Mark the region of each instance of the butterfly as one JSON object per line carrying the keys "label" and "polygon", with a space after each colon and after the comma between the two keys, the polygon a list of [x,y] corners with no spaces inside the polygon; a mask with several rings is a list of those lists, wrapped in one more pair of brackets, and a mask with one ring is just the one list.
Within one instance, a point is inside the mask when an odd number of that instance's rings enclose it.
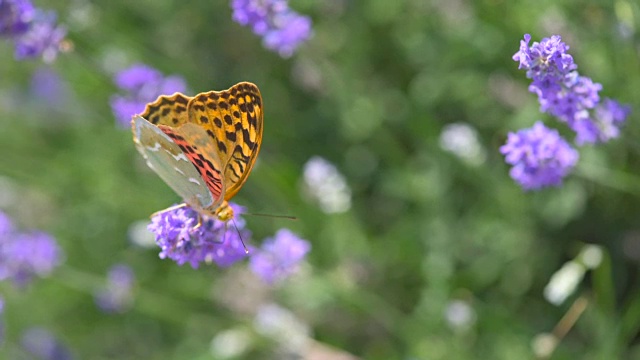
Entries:
{"label": "butterfly", "polygon": [[[155,102],[147,104],[143,113],[132,118],[133,139],[137,149],[146,160],[148,165],[186,202],[176,207],[188,205],[201,214],[213,216],[225,222],[233,218],[233,211],[228,202],[243,186],[256,160],[261,146],[263,130],[263,108],[261,95],[257,86],[248,82],[241,82],[224,91],[213,91],[202,93],[191,97],[178,93],[168,96],[160,96]],[[166,211],[176,208],[170,207]]]}

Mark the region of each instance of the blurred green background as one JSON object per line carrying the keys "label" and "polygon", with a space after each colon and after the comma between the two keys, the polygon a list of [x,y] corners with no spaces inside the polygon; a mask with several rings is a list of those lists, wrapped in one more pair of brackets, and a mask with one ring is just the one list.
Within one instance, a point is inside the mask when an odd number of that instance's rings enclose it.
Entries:
{"label": "blurred green background", "polygon": [[[604,145],[580,148],[579,166],[561,187],[526,193],[511,179],[499,149],[508,132],[531,126],[538,118],[570,135],[560,123],[538,112],[537,98],[527,91],[529,81],[511,58],[525,32],[536,40],[559,33],[568,44],[581,73],[604,85],[601,94],[638,108],[640,96],[640,5],[634,1],[604,1],[292,0],[290,6],[313,19],[314,37],[287,60],[265,49],[252,31],[233,22],[228,1],[113,1],[62,0],[35,4],[56,10],[75,48],[47,66],[38,61],[15,61],[9,41],[0,42],[0,207],[25,229],[38,228],[53,234],[64,250],[66,261],[50,278],[36,280],[24,290],[3,283],[5,340],[1,350],[7,358],[27,358],[19,349],[20,335],[33,325],[47,328],[79,359],[528,359],[550,355],[554,359],[640,359],[640,286],[639,157],[637,113],[632,112],[621,138]],[[159,249],[134,246],[130,239],[152,213],[180,200],[145,164],[133,145],[130,130],[117,127],[108,100],[117,91],[111,77],[136,61],[185,78],[192,94],[225,89],[242,80],[259,85],[265,104],[264,140],[257,166],[235,200],[251,212],[295,215],[298,221],[248,216],[254,245],[285,226],[312,243],[312,250],[298,274],[275,288],[263,285],[240,263],[227,270],[207,265],[197,270],[158,258]],[[327,213],[304,191],[304,163],[318,155],[335,165],[350,187],[350,207],[345,212]],[[123,314],[105,314],[96,307],[92,293],[103,284],[106,271],[116,262],[132,266],[136,276],[133,307]],[[590,243],[602,258],[558,306],[542,295],[553,274],[583,251]],[[32,75],[49,67],[62,78],[61,90],[45,95],[32,87]],[[446,134],[451,124],[464,125],[466,154],[447,150]],[[553,329],[567,313],[578,321]],[[264,315],[280,328],[261,327]]]}

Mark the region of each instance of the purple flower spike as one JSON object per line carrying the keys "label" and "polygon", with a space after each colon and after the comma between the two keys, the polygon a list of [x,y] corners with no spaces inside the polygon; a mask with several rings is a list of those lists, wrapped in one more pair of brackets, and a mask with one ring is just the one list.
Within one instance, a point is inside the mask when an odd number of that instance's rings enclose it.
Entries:
{"label": "purple flower spike", "polygon": [[312,24],[310,18],[305,16],[301,16],[291,11],[277,15],[274,19],[274,23],[278,24],[278,27],[268,31],[263,35],[263,43],[266,48],[278,52],[282,57],[287,58],[293,55],[297,48],[311,36],[311,28]]}
{"label": "purple flower spike", "polygon": [[310,38],[312,34],[310,18],[299,14],[289,8],[287,0],[232,0],[231,5],[233,12],[233,20],[244,26],[250,26],[255,34],[263,37],[263,45],[269,49],[278,52],[281,56],[286,58],[291,56],[301,44]]}
{"label": "purple flower spike", "polygon": [[61,49],[61,45],[66,35],[66,29],[56,24],[56,16],[54,12],[35,11],[37,12],[27,31],[23,34],[15,39],[15,55],[18,60],[40,57],[47,63],[53,62]]}
{"label": "purple flower spike", "polygon": [[255,34],[262,35],[266,33],[271,27],[269,18],[275,13],[280,13],[288,10],[288,5],[287,0],[268,0],[264,1],[258,0],[232,0],[231,5],[233,12],[232,19],[241,25],[246,26],[251,26]]}
{"label": "purple flower spike", "polygon": [[561,36],[555,35],[549,38],[545,38],[540,42],[535,42],[529,47],[529,43],[532,37],[526,33],[520,43],[520,49],[512,58],[520,63],[519,68],[527,70],[527,77],[532,79],[541,81],[550,77],[556,80],[560,80],[569,72],[578,68],[573,62],[573,57],[565,52],[570,48],[565,43],[561,41]]}
{"label": "purple flower spike", "polygon": [[0,212],[0,243],[3,243],[5,241],[5,237],[12,233],[14,228],[13,226],[13,222],[11,220],[7,215],[2,212]]}
{"label": "purple flower spike", "polygon": [[230,204],[234,211],[235,217],[231,225],[212,217],[202,216],[202,225],[195,229],[198,221],[198,213],[189,206],[162,212],[153,217],[148,229],[155,234],[156,242],[161,249],[160,258],[170,258],[180,265],[188,262],[195,270],[201,262],[215,262],[218,266],[227,267],[248,256],[243,245],[243,241],[248,242],[251,234],[248,230],[244,229],[245,223],[239,216],[245,209],[235,204]]}
{"label": "purple flower spike", "polygon": [[31,22],[34,16],[34,8],[30,1],[26,0],[0,0],[0,36],[14,37],[23,34],[28,30],[30,22]]}
{"label": "purple flower spike", "polygon": [[264,281],[269,285],[282,280],[294,273],[297,269],[299,264],[310,250],[311,246],[309,242],[300,238],[292,232],[286,229],[281,229],[275,234],[274,238],[267,238],[263,244],[261,249],[250,258],[250,269]]}
{"label": "purple flower spike", "polygon": [[54,238],[47,234],[42,232],[22,233],[14,229],[11,219],[5,214],[0,211],[0,281],[8,279],[12,280],[16,286],[24,286],[35,276],[44,277],[48,275],[61,263],[62,253]]}
{"label": "purple flower spike", "polygon": [[186,85],[185,80],[178,76],[171,76],[165,77],[157,70],[142,64],[137,64],[118,73],[114,80],[117,86],[127,94],[123,95],[114,95],[111,99],[111,104],[112,110],[119,124],[124,127],[130,127],[130,122],[133,115],[142,113],[147,103],[155,101],[159,95],[170,95],[176,92],[186,92]]}
{"label": "purple flower spike", "polygon": [[61,262],[62,254],[54,238],[47,234],[42,232],[34,232],[32,233],[10,233],[0,237],[0,280],[11,279],[18,286],[25,286],[35,276],[44,277],[49,275]]}
{"label": "purple flower spike", "polygon": [[515,180],[526,190],[538,189],[543,187],[560,185],[564,177],[569,174],[579,159],[579,153],[574,149],[560,136],[556,130],[549,129],[541,122],[536,122],[532,128],[520,130],[516,133],[509,133],[507,143],[500,148],[501,153],[505,155],[507,163],[513,165],[509,175]]}
{"label": "purple flower spike", "polygon": [[63,41],[66,35],[66,30],[62,27],[57,25],[55,12],[44,11],[39,9],[34,8],[30,1],[26,0],[0,0],[0,35],[9,38],[14,42],[15,50],[15,58],[19,60],[41,57],[47,63],[53,62],[62,48]]}
{"label": "purple flower spike", "polygon": [[34,355],[37,359],[48,360],[69,360],[74,358],[68,348],[63,344],[52,334],[48,331],[42,328],[31,328],[24,333],[21,343],[24,349],[30,354]]}
{"label": "purple flower spike", "polygon": [[556,117],[562,122],[566,123],[576,134],[576,143],[580,145],[590,143],[605,142],[619,135],[619,127],[624,121],[630,109],[617,103],[601,105],[599,93],[602,89],[602,85],[594,82],[589,78],[580,75],[577,71],[577,66],[570,55],[565,52],[570,48],[561,41],[561,37],[557,35],[544,39],[540,42],[534,42],[530,47],[531,36],[526,34],[520,44],[520,50],[513,56],[513,60],[519,62],[519,68],[527,70],[527,77],[533,80],[529,88],[530,92],[537,94],[540,105],[540,110]]}
{"label": "purple flower spike", "polygon": [[70,96],[70,89],[60,76],[52,69],[48,67],[43,67],[34,71],[32,75],[30,87],[30,93],[37,102],[52,108],[64,108],[68,105],[67,101]]}
{"label": "purple flower spike", "polygon": [[111,267],[107,276],[107,283],[105,287],[96,293],[95,298],[97,304],[105,313],[122,313],[126,311],[131,307],[133,300],[132,289],[134,284],[135,278],[133,271],[128,265],[118,264]]}
{"label": "purple flower spike", "polygon": [[620,128],[624,123],[631,110],[629,106],[621,104],[614,100],[608,99],[604,99],[601,103],[596,106],[593,118],[586,118],[575,122],[572,128],[577,134],[576,143],[580,145],[585,144],[603,143],[620,136]]}

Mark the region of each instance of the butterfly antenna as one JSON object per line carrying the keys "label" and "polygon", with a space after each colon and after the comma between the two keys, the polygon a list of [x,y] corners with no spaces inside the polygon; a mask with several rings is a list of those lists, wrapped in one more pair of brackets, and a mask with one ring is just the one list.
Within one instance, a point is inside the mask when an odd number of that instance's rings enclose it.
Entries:
{"label": "butterfly antenna", "polygon": [[263,214],[261,213],[248,213],[244,212],[240,215],[245,215],[256,216],[265,217],[278,218],[290,220],[298,220],[298,218],[294,216],[284,215]]}
{"label": "butterfly antenna", "polygon": [[246,254],[249,254],[249,251],[245,244],[243,240],[240,232],[236,224],[234,219],[232,217],[231,221],[232,221],[235,228],[237,232],[243,246]]}

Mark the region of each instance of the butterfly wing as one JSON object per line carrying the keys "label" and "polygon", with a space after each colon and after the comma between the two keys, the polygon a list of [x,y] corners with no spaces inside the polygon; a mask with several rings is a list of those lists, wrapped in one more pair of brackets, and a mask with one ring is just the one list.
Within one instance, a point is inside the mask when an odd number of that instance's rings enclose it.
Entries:
{"label": "butterfly wing", "polygon": [[183,149],[167,134],[160,128],[152,124],[140,116],[135,116],[132,121],[132,126],[134,141],[138,150],[146,160],[148,165],[180,196],[188,203],[195,208],[203,209],[213,206],[216,202],[220,202],[221,195],[216,199],[204,181],[201,175]]}
{"label": "butterfly wing", "polygon": [[170,137],[173,141],[182,151],[198,172],[213,198],[214,202],[205,209],[213,211],[221,204],[224,199],[225,189],[225,183],[223,180],[222,167],[222,163],[217,154],[217,149],[211,139],[203,128],[195,124],[188,123],[181,126],[174,128],[162,125],[158,126],[160,130]]}
{"label": "butterfly wing", "polygon": [[256,85],[243,81],[224,91],[213,91],[199,94],[191,99],[188,105],[189,123],[197,124],[205,130],[216,150],[222,164],[225,192],[224,199],[229,200],[237,193],[246,180],[255,162],[261,146],[263,130],[263,108],[261,94]]}
{"label": "butterfly wing", "polygon": [[155,125],[164,125],[172,127],[176,127],[188,122],[189,120],[187,109],[188,103],[192,98],[179,93],[174,93],[173,95],[169,96],[164,95],[160,96],[152,103],[147,104],[144,112],[140,116]]}

